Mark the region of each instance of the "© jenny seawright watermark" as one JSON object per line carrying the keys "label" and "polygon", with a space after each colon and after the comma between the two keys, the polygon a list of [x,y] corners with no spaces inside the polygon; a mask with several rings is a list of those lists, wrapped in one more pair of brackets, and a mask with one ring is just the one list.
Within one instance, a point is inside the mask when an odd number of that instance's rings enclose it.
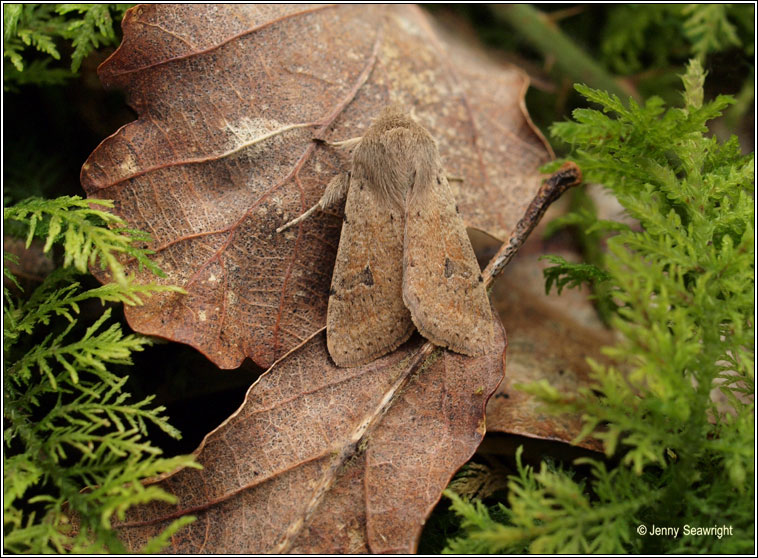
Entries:
{"label": "\u00a9 jenny seawright watermark", "polygon": [[733,527],[729,525],[696,526],[687,524],[683,526],[659,526],[654,524],[649,526],[640,523],[636,530],[639,536],[645,536],[668,537],[676,538],[683,536],[711,536],[720,539],[725,536],[733,536]]}

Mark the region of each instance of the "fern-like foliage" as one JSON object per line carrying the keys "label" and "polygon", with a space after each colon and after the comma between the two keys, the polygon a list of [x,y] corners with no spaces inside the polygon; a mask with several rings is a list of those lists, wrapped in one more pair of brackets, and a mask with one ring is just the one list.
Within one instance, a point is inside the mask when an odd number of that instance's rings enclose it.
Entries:
{"label": "fern-like foliage", "polygon": [[579,286],[585,282],[594,283],[598,283],[606,281],[610,278],[607,272],[593,264],[579,263],[572,263],[559,256],[548,255],[539,259],[545,259],[555,264],[545,270],[544,274],[546,279],[545,289],[548,294],[555,283],[558,294],[561,294],[563,288],[567,286],[570,288]]}
{"label": "fern-like foliage", "polygon": [[[89,53],[103,45],[112,45],[116,43],[116,34],[113,21],[119,22],[129,5],[121,4],[5,4],[3,8],[4,30],[4,80],[6,89],[19,85],[31,83],[41,85],[58,84],[75,75],[84,59]],[[55,63],[61,60],[61,50],[70,51],[71,62],[68,68]]]}
{"label": "fern-like foliage", "polygon": [[[466,536],[453,539],[444,552],[459,554],[515,552],[585,554],[589,553],[618,554],[628,552],[627,540],[623,535],[638,523],[635,513],[639,508],[656,502],[656,492],[650,491],[641,478],[622,469],[609,470],[601,463],[589,460],[577,460],[592,465],[593,482],[589,488],[574,479],[571,472],[556,468],[550,463],[542,462],[539,473],[521,462],[521,446],[516,453],[517,474],[510,476],[508,506],[500,503],[488,508],[480,501],[469,501],[449,488],[444,494],[452,500],[452,508],[461,518]],[[645,492],[637,492],[644,487]]]}
{"label": "fern-like foliage", "polygon": [[[606,454],[618,464],[610,469],[599,460],[585,460],[592,470],[588,483],[577,483],[568,472],[519,468],[519,475],[511,478],[506,523],[490,522],[487,508],[453,498],[455,508],[464,519],[464,534],[447,549],[459,552],[516,552],[526,547],[535,552],[753,553],[755,523],[754,496],[754,242],[753,155],[742,155],[736,138],[722,143],[707,134],[706,124],[731,103],[727,96],[703,103],[704,71],[695,59],[684,77],[683,107],[667,108],[655,97],[641,106],[631,100],[626,105],[613,95],[578,85],[577,90],[602,110],[580,109],[574,112],[575,121],[553,125],[552,134],[575,146],[574,157],[589,182],[602,183],[614,193],[629,214],[640,222],[641,230],[621,226],[608,241],[602,272],[617,307],[610,324],[623,336],[618,345],[607,350],[617,366],[592,365],[594,385],[573,394],[558,391],[546,382],[521,387],[539,398],[550,412],[579,414],[585,421],[579,440],[592,434],[603,442]],[[597,276],[595,269],[561,263],[547,277],[564,285]],[[654,527],[677,529],[678,536],[655,534]]]}
{"label": "fern-like foliage", "polygon": [[607,63],[616,71],[622,74],[630,74],[641,70],[668,66],[673,61],[693,56],[702,59],[709,54],[732,48],[742,48],[751,57],[754,50],[754,32],[752,25],[754,18],[754,6],[750,4],[660,4],[656,5],[620,5],[611,10],[601,38],[601,51]]}
{"label": "fern-like foliage", "polygon": [[141,267],[146,267],[158,276],[164,276],[161,271],[148,257],[152,252],[138,247],[150,239],[145,233],[125,228],[122,220],[115,215],[97,207],[109,208],[114,206],[111,200],[85,200],[77,196],[64,196],[53,199],[30,198],[4,210],[4,220],[21,222],[28,226],[27,248],[35,236],[45,239],[44,251],[48,252],[55,242],[63,244],[65,258],[64,267],[72,266],[80,272],[85,273],[90,266],[97,265],[109,271],[116,282],[123,286],[127,281],[119,260],[120,255],[134,258]]}
{"label": "fern-like foliage", "polygon": [[[12,218],[29,229],[29,235],[45,239],[47,251],[55,244],[63,247],[64,267],[54,272],[26,299],[13,294],[10,286],[19,284],[4,265],[4,274],[10,284],[4,291],[3,384],[4,438],[4,551],[18,553],[125,552],[110,524],[114,518],[123,518],[128,507],[153,500],[173,501],[172,497],[154,485],[143,486],[141,480],[194,463],[191,457],[160,458],[161,451],[147,441],[148,427],[156,427],[175,438],[180,435],[166,420],[163,407],[153,407],[152,396],[136,403],[124,389],[127,378],[112,372],[112,366],[131,364],[131,354],[152,344],[151,338],[123,332],[110,318],[110,308],[88,325],[78,317],[81,304],[89,300],[137,304],[156,291],[179,290],[168,286],[135,284],[126,276],[116,254],[125,254],[150,266],[147,251],[138,247],[147,236],[126,231],[121,220],[96,207],[107,203],[69,198],[27,201],[5,210],[5,218]],[[76,279],[91,264],[102,262],[119,281],[85,291]],[[167,542],[167,538],[190,519],[177,521],[143,550],[154,552]]]}

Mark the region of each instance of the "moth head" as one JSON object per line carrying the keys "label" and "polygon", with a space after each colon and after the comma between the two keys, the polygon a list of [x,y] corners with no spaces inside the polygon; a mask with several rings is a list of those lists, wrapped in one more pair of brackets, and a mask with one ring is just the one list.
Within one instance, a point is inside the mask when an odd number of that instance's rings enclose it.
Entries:
{"label": "moth head", "polygon": [[394,103],[387,106],[377,115],[367,133],[367,135],[373,132],[378,133],[395,128],[402,128],[418,132],[420,131],[427,132],[419,123],[415,115],[415,110],[412,106],[410,110],[398,103]]}

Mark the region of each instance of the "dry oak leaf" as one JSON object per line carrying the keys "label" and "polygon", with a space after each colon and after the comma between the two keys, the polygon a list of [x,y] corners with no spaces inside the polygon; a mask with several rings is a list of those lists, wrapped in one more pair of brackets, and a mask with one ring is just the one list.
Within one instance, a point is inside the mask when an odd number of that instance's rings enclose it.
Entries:
{"label": "dry oak leaf", "polygon": [[173,537],[169,553],[361,553],[415,552],[424,522],[453,475],[472,455],[483,437],[485,403],[502,377],[506,334],[496,318],[497,344],[489,354],[478,358],[465,357],[436,347],[416,334],[398,350],[367,365],[354,368],[336,368],[329,359],[323,330],[278,362],[252,385],[241,408],[208,436],[195,453],[204,470],[183,469],[156,482],[178,498],[178,506],[157,502],[130,509],[124,523],[116,526],[123,541],[134,551],[179,516],[192,513],[198,519]]}
{"label": "dry oak leaf", "polygon": [[[555,388],[565,394],[577,393],[579,389],[592,385],[587,357],[601,363],[608,363],[607,357],[601,353],[601,348],[614,344],[614,334],[602,324],[589,298],[589,289],[565,289],[560,296],[554,290],[549,296],[545,295],[542,270],[551,263],[538,260],[544,254],[557,254],[573,262],[580,259],[575,248],[561,243],[560,236],[544,241],[539,227],[524,245],[512,263],[505,270],[492,291],[493,306],[497,309],[504,325],[510,333],[507,363],[508,375],[488,403],[486,416],[488,432],[499,432],[524,436],[532,438],[571,443],[582,430],[583,422],[581,415],[571,414],[553,415],[545,412],[538,401],[531,395],[514,388],[514,384],[526,384],[545,379]],[[587,449],[603,452],[602,444],[595,438],[589,437],[577,444]]]}
{"label": "dry oak leaf", "polygon": [[[528,79],[519,69],[494,64],[462,46],[442,43],[425,14],[415,6],[323,5],[140,5],[126,12],[123,44],[98,70],[105,87],[124,89],[139,118],[105,140],[85,162],[80,178],[88,196],[115,199],[117,214],[152,235],[156,263],[168,273],[164,282],[184,287],[189,295],[156,294],[144,306],[125,309],[129,324],[137,331],[191,344],[222,368],[236,368],[246,356],[265,368],[323,327],[341,223],[339,215],[322,213],[279,235],[274,230],[317,202],[330,179],[347,166],[346,154],[313,138],[335,141],[360,136],[383,107],[393,102],[407,107],[438,141],[446,171],[465,180],[450,182],[466,224],[503,239],[516,223],[541,184],[537,168],[551,158],[548,146],[530,122],[522,102]],[[137,277],[151,282],[155,278],[129,265]]]}

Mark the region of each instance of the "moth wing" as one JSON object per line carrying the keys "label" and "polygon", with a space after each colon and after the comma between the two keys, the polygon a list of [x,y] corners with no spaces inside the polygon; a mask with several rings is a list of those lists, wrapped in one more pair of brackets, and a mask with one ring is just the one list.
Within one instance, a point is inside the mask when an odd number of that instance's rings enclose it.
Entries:
{"label": "moth wing", "polygon": [[367,363],[393,350],[409,338],[414,329],[409,311],[403,303],[402,288],[402,264],[404,215],[402,209],[394,204],[382,203],[374,190],[360,178],[352,176],[345,206],[345,215],[333,274],[327,313],[327,344],[330,355],[338,366],[349,367]]}
{"label": "moth wing", "polygon": [[429,168],[419,170],[407,201],[404,243],[403,295],[415,325],[423,336],[436,344],[470,356],[484,355],[494,343],[495,335],[490,305],[478,263],[438,156],[436,161],[430,161]]}

